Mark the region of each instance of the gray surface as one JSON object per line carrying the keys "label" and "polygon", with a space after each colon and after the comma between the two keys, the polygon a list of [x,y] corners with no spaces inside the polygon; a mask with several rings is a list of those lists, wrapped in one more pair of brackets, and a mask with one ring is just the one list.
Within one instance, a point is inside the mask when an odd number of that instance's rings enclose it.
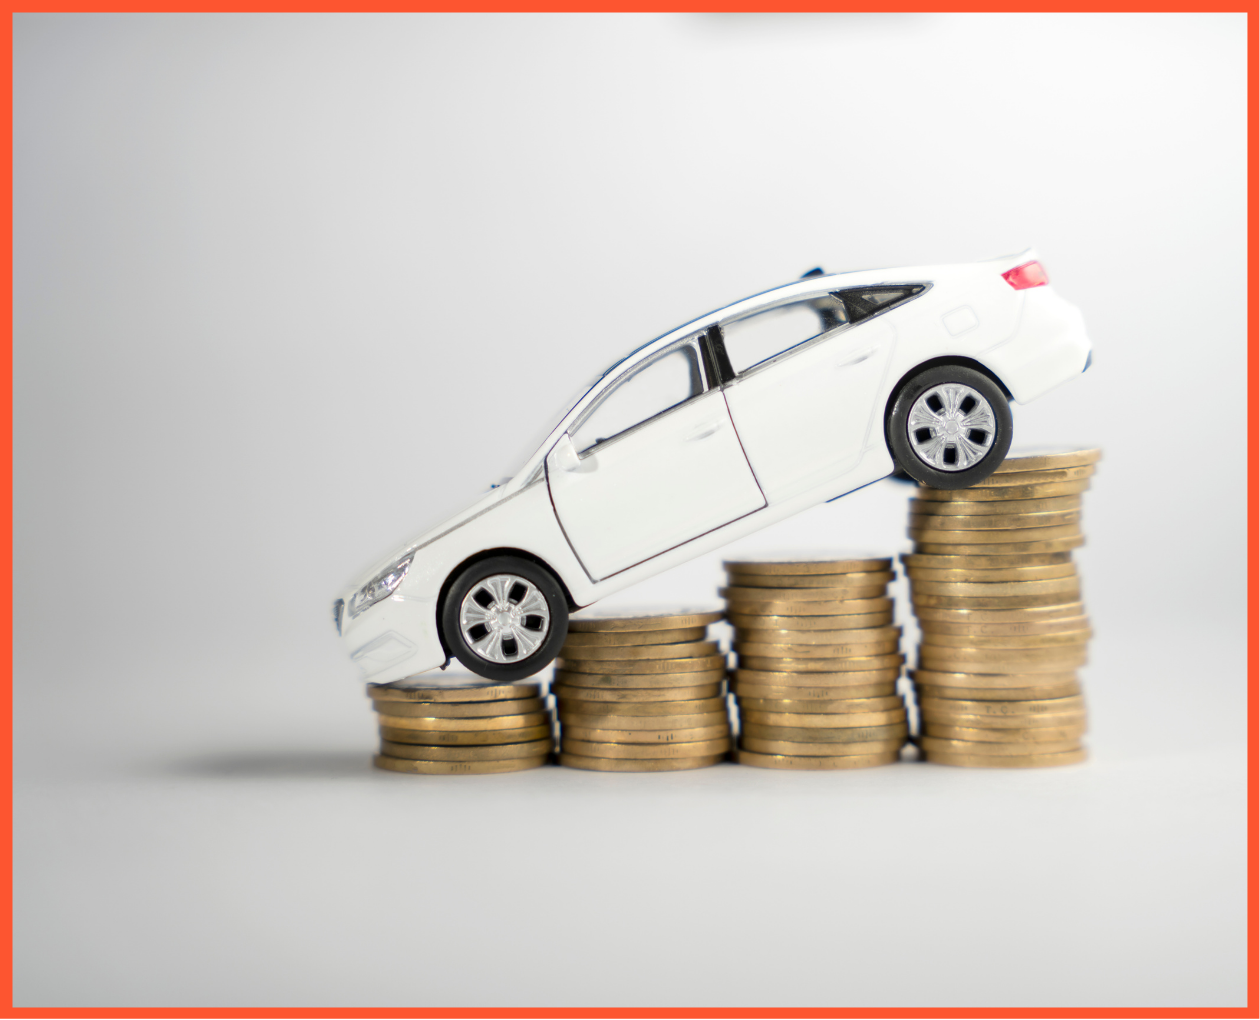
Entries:
{"label": "gray surface", "polygon": [[[820,17],[21,17],[15,18],[16,540],[16,1001],[17,1005],[1241,1005],[1244,1000],[1244,16]],[[1085,674],[1093,727],[1089,765],[1036,773],[980,773],[917,764],[842,775],[784,774],[726,766],[688,775],[600,776],[553,768],[515,776],[432,780],[371,772],[371,716],[328,622],[328,600],[354,571],[502,474],[520,441],[590,372],[689,317],[807,270],[981,259],[1036,243],[1058,290],[1083,308],[1097,349],[1090,373],[1016,413],[1017,442],[1100,442],[1107,454],[1084,511],[1090,545],[1078,555],[1098,636]],[[742,541],[747,552],[829,545],[903,549],[906,490],[886,481]],[[637,586],[617,602],[712,599],[721,569],[715,554]],[[511,415],[471,419],[461,412],[472,391]]]}

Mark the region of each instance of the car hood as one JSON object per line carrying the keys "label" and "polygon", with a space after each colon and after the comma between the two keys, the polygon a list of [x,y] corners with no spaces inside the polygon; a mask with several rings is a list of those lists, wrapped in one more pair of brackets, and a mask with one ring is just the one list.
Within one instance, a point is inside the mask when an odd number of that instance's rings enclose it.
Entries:
{"label": "car hood", "polygon": [[462,510],[444,519],[427,529],[405,545],[398,547],[390,554],[378,560],[368,569],[362,572],[347,588],[352,594],[392,564],[409,553],[420,549],[502,502],[510,495],[511,486],[497,486],[482,495]]}

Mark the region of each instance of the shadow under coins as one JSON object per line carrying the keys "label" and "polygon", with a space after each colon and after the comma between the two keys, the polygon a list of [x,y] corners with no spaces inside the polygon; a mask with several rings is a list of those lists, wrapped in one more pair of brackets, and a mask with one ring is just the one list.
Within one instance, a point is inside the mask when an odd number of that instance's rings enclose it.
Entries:
{"label": "shadow under coins", "polygon": [[321,780],[363,777],[370,774],[381,774],[373,769],[371,752],[366,750],[312,751],[245,751],[202,756],[172,761],[158,768],[164,775],[195,778],[230,779],[298,779]]}

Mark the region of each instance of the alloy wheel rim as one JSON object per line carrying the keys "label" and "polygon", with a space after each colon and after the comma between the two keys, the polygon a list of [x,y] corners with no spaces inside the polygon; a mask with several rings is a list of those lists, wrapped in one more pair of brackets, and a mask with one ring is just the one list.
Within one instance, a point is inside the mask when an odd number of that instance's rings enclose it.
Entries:
{"label": "alloy wheel rim", "polygon": [[510,574],[498,574],[479,580],[464,597],[460,606],[459,622],[462,635],[469,648],[481,658],[493,663],[513,663],[528,658],[543,644],[550,630],[550,613],[546,599],[538,587],[526,578]]}
{"label": "alloy wheel rim", "polygon": [[991,405],[983,395],[973,388],[961,383],[943,383],[927,390],[916,399],[910,410],[907,421],[907,434],[911,447],[920,461],[937,470],[948,472],[963,471],[979,463],[991,450],[996,434],[997,420]]}

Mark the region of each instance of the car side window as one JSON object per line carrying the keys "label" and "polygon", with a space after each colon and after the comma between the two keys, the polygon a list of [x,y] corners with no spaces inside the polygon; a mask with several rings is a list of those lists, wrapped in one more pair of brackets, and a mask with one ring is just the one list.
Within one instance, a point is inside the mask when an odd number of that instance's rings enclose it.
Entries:
{"label": "car side window", "polygon": [[911,286],[862,288],[846,290],[839,295],[844,299],[851,322],[856,323],[923,291],[923,285]]}
{"label": "car side window", "polygon": [[722,330],[725,349],[734,373],[739,374],[850,320],[844,302],[834,294],[799,302],[761,312],[725,325]]}
{"label": "car side window", "polygon": [[697,396],[703,389],[696,349],[690,344],[658,357],[618,384],[608,393],[571,436],[576,450],[581,453]]}

